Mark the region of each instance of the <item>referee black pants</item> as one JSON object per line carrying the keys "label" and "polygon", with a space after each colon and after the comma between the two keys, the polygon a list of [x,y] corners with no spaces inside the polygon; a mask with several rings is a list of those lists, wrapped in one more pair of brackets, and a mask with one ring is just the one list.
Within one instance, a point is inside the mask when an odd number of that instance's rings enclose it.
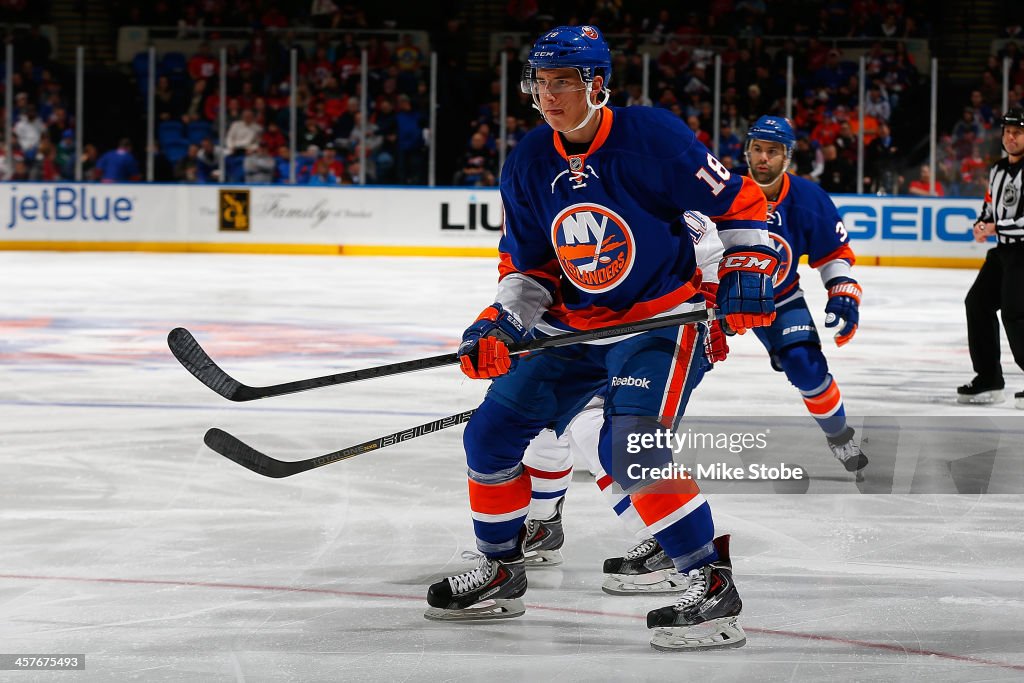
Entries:
{"label": "referee black pants", "polygon": [[965,299],[970,355],[975,372],[985,384],[1002,384],[1002,371],[1000,360],[999,324],[996,313],[1001,310],[1002,320],[1013,356],[1018,366],[1024,369],[1024,245],[1001,245],[988,251],[985,261]]}

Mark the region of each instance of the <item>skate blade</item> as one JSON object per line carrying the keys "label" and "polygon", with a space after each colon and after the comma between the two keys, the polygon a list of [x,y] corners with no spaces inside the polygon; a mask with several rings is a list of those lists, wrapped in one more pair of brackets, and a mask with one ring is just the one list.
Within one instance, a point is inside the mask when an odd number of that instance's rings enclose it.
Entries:
{"label": "skate blade", "polygon": [[689,585],[688,579],[671,570],[659,570],[648,574],[634,575],[611,574],[607,576],[602,585],[602,590],[606,593],[612,595],[649,595],[672,594],[684,591]]}
{"label": "skate blade", "polygon": [[742,628],[737,622],[735,617],[727,617],[692,626],[663,628],[656,629],[651,641],[652,648],[661,651],[687,651],[736,648],[746,645],[746,636]]}
{"label": "skate blade", "polygon": [[526,552],[524,564],[529,569],[546,568],[560,565],[565,561],[560,550],[540,550],[536,551]]}
{"label": "skate blade", "polygon": [[1024,410],[1024,398],[1015,398],[1015,408],[1017,409]]}
{"label": "skate blade", "polygon": [[427,608],[423,616],[428,620],[451,622],[502,619],[518,617],[525,613],[525,607],[521,599],[504,599],[488,600],[464,609]]}
{"label": "skate blade", "polygon": [[986,405],[1005,402],[1005,398],[1003,390],[992,390],[973,395],[958,395],[957,402],[961,404],[982,405]]}

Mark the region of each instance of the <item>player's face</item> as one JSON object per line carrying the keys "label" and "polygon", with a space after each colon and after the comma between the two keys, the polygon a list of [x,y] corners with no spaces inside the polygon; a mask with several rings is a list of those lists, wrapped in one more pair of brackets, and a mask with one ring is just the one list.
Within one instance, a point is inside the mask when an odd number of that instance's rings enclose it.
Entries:
{"label": "player's face", "polygon": [[580,123],[587,114],[586,86],[575,68],[563,68],[561,69],[538,69],[536,75],[537,100],[545,118],[551,127],[557,130],[570,130]]}
{"label": "player's face", "polygon": [[1018,157],[1024,155],[1024,127],[1009,125],[1004,127],[1002,141],[1008,155]]}
{"label": "player's face", "polygon": [[786,149],[781,143],[755,139],[751,141],[748,150],[748,159],[751,177],[757,182],[763,185],[770,184],[780,177],[784,170],[786,163]]}

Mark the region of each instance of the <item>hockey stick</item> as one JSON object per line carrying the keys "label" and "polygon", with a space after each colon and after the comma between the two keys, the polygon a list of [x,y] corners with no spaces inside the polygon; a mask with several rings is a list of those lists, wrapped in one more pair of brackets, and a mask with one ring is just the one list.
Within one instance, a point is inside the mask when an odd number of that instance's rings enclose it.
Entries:
{"label": "hockey stick", "polygon": [[467,422],[476,410],[474,409],[450,416],[320,456],[304,460],[289,462],[278,460],[264,454],[249,446],[230,434],[217,428],[211,428],[206,434],[204,440],[207,446],[216,452],[258,474],[273,478],[283,478],[346,459],[453,426]]}
{"label": "hockey stick", "polygon": [[[262,387],[245,385],[230,376],[217,365],[187,329],[175,328],[168,334],[168,346],[177,360],[203,384],[229,400],[242,402],[301,392],[313,389],[409,372],[459,364],[459,357],[454,353],[447,354]],[[586,342],[662,328],[715,320],[715,308],[669,316],[653,318],[642,321],[549,337],[534,339],[509,349],[511,354],[521,354],[525,352]]]}

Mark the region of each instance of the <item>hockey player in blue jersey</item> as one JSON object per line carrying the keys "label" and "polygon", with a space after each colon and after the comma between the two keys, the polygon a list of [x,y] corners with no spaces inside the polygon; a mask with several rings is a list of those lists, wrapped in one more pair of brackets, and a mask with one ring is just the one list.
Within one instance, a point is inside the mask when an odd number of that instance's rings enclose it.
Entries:
{"label": "hockey player in blue jersey", "polygon": [[646,481],[630,475],[628,465],[665,466],[673,455],[668,448],[646,448],[628,455],[627,442],[674,426],[706,369],[701,326],[689,326],[654,330],[602,344],[587,344],[513,359],[506,348],[528,335],[596,328],[704,307],[693,245],[680,217],[689,208],[713,218],[725,248],[719,271],[718,307],[732,329],[743,330],[770,324],[775,315],[772,282],[779,256],[767,243],[765,199],[750,179],[730,173],[677,117],[659,109],[606,107],[612,58],[602,35],[594,26],[557,27],[535,42],[521,81],[548,125],[529,132],[509,155],[499,183],[505,218],[500,244],[499,283],[495,300],[465,332],[459,349],[464,373],[473,378],[494,378],[487,395],[465,430],[470,504],[480,561],[474,569],[440,580],[429,588],[427,618],[446,620],[515,617],[523,613],[525,520],[531,497],[530,477],[521,464],[525,447],[544,427],[571,419],[599,391],[606,397],[598,450],[603,468],[629,493],[634,508],[690,585],[675,604],[648,613],[654,648],[685,649],[742,645],[746,638],[736,621],[742,605],[734,584],[727,548],[716,544],[710,508],[692,479]]}
{"label": "hockey player in blue jersey", "polygon": [[771,325],[755,330],[755,334],[768,351],[774,368],[785,373],[787,378],[799,391],[808,410],[824,432],[831,451],[849,472],[859,470],[867,464],[867,459],[856,442],[854,430],[847,425],[844,405],[838,386],[829,371],[817,331],[801,290],[797,266],[801,256],[807,256],[812,267],[818,270],[829,296],[825,311],[825,327],[838,329],[833,340],[840,347],[852,340],[858,328],[861,287],[850,275],[855,259],[846,230],[830,197],[817,184],[786,172],[796,143],[793,131],[786,118],[762,115],[748,130],[745,149],[749,175],[761,189],[768,203],[768,231],[782,260],[774,280],[777,317]]}

